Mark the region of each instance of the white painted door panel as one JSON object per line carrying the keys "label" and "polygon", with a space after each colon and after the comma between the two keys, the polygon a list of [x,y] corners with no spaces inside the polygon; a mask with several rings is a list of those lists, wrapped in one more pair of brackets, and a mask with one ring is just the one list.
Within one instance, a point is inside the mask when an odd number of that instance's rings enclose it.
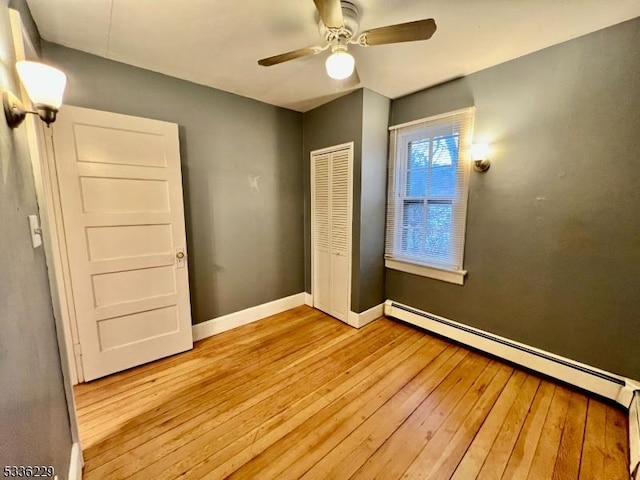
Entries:
{"label": "white painted door panel", "polygon": [[312,173],[314,183],[313,202],[313,228],[315,236],[313,251],[315,268],[313,273],[314,277],[313,283],[317,286],[314,297],[314,303],[316,307],[326,312],[331,311],[331,297],[330,242],[329,236],[330,220],[330,190],[329,186],[330,164],[330,158],[329,154],[315,156],[314,161],[314,167]]}
{"label": "white painted door panel", "polygon": [[177,125],[160,121],[64,106],[54,126],[54,145],[75,306],[85,379],[90,380],[192,348],[188,272],[184,262],[176,262],[176,252],[186,253],[186,241]]}
{"label": "white painted door panel", "polygon": [[353,149],[352,144],[312,153],[311,159],[312,167],[312,231],[313,269],[312,288],[315,307],[343,321],[347,321],[350,308],[351,249],[352,185],[352,165]]}
{"label": "white painted door panel", "polygon": [[349,288],[350,278],[351,273],[350,264],[351,260],[347,256],[339,254],[333,254],[331,257],[331,281],[332,303],[332,315],[341,320],[346,322],[348,318],[348,314],[350,309]]}
{"label": "white painted door panel", "polygon": [[319,309],[328,313],[332,310],[331,285],[332,280],[331,265],[331,254],[327,251],[316,251],[315,256],[315,266],[316,264],[315,275],[314,306]]}
{"label": "white painted door panel", "polygon": [[351,198],[351,183],[350,166],[351,150],[340,150],[332,153],[331,158],[331,211],[330,215],[331,269],[332,279],[331,283],[333,315],[342,320],[347,321],[350,308],[350,298],[349,283],[351,272],[350,265],[351,261],[350,254]]}

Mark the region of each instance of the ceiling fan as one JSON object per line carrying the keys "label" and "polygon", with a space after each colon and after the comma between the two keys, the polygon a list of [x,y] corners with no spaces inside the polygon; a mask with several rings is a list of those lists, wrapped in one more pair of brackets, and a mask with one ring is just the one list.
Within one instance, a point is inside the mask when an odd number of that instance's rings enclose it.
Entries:
{"label": "ceiling fan", "polygon": [[430,39],[435,32],[437,27],[434,19],[426,19],[372,29],[358,34],[358,10],[355,4],[349,1],[331,0],[313,0],[320,15],[319,27],[320,33],[327,43],[322,46],[313,46],[292,51],[259,60],[258,64],[262,66],[271,66],[307,56],[316,55],[330,48],[332,53],[327,59],[325,64],[327,73],[332,79],[345,81],[343,85],[348,88],[355,86],[361,82],[355,65],[355,61],[352,55],[348,53],[348,45],[353,44],[364,47]]}

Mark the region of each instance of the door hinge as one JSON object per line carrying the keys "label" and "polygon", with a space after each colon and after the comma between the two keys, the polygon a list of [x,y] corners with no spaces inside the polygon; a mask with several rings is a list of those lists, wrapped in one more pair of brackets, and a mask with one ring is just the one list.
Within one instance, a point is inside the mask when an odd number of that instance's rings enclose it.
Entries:
{"label": "door hinge", "polygon": [[73,347],[75,356],[78,357],[78,356],[82,356],[82,352],[81,345],[79,344],[74,344]]}

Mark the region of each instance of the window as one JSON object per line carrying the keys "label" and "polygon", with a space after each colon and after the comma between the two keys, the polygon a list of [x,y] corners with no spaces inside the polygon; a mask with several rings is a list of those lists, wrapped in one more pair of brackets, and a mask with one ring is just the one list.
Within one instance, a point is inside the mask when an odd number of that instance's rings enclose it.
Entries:
{"label": "window", "polygon": [[391,128],[387,226],[385,259],[387,267],[461,284],[466,273],[463,269],[464,238],[470,164],[468,160],[469,156],[474,109],[469,108]]}

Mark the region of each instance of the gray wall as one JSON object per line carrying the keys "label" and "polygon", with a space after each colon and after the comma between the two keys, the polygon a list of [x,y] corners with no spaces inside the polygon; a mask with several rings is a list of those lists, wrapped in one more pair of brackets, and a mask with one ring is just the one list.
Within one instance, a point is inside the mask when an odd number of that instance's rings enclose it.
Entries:
{"label": "gray wall", "polygon": [[[303,114],[303,155],[302,159],[303,171],[305,210],[304,235],[305,290],[311,294],[311,232],[310,161],[310,151],[354,141],[354,165],[353,192],[360,192],[360,167],[362,147],[362,124],[363,90],[359,89],[349,94]],[[359,298],[358,278],[360,261],[359,248],[352,248],[352,310]],[[353,219],[359,217],[360,201],[359,195],[354,195],[353,204]],[[352,230],[352,246],[360,245],[360,230],[354,226]]]}
{"label": "gray wall", "polygon": [[305,198],[305,286],[307,292],[311,292],[310,186],[310,151],[354,141],[352,253],[351,311],[362,312],[384,301],[384,265],[383,261],[385,218],[388,123],[391,100],[368,89],[359,89],[351,93],[306,113],[303,117],[303,151]]}
{"label": "gray wall", "polygon": [[485,175],[472,172],[464,264],[470,275],[463,287],[391,270],[387,271],[386,294],[391,299],[632,378],[640,379],[640,356],[637,349],[640,336],[640,210],[640,19],[636,19],[392,102],[392,125],[472,105],[476,106],[475,139],[488,139],[493,143],[492,167]]}
{"label": "gray wall", "polygon": [[[32,170],[27,147],[26,128],[12,130],[6,125],[4,114],[0,112],[0,246],[0,373],[0,465],[54,465],[60,478],[66,478],[71,447],[71,436],[65,396],[43,248],[32,249],[26,215],[38,213]],[[14,65],[15,61],[6,0],[0,0],[0,89],[19,93]]]}
{"label": "gray wall", "polygon": [[359,296],[354,311],[362,312],[385,301],[384,280],[384,246],[387,180],[388,136],[389,116],[391,103],[389,99],[365,88],[362,115],[363,128],[360,201],[360,215],[353,227],[360,231]]}
{"label": "gray wall", "polygon": [[[186,213],[193,320],[197,323],[300,292],[304,290],[303,255],[303,187],[300,154],[302,147],[301,114],[235,95],[105,59],[43,41],[44,59],[68,73],[66,104],[169,121],[179,124]],[[257,189],[252,187],[251,180],[257,177]]]}

